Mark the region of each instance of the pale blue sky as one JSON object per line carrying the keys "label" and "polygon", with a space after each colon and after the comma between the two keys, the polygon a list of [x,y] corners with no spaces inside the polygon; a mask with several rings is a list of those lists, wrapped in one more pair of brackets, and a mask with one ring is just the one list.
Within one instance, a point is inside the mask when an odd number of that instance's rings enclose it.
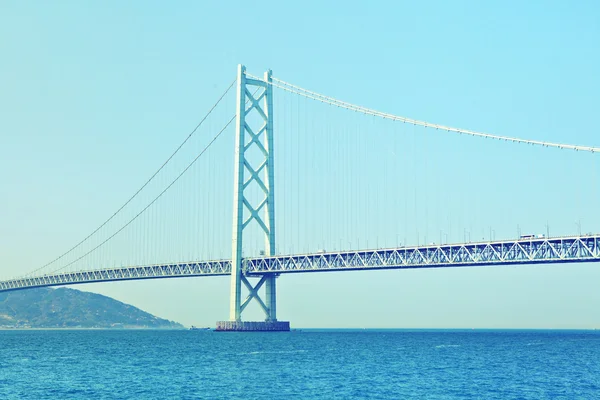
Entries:
{"label": "pale blue sky", "polygon": [[[275,76],[319,92],[382,111],[448,125],[510,136],[600,146],[596,117],[600,101],[600,7],[592,1],[477,2],[301,2],[294,5],[282,2],[107,2],[97,3],[4,1],[0,6],[0,211],[0,261],[2,277],[19,275],[45,264],[93,230],[139,187],[181,142],[233,79],[238,62],[256,75],[271,67]],[[547,222],[553,235],[577,233],[579,220],[583,231],[600,231],[598,212],[600,163],[597,155],[535,148],[438,133],[333,110],[276,91],[279,252],[340,247],[369,247],[440,240],[459,241],[465,236],[505,238],[522,233],[543,233]],[[600,279],[600,269],[592,264],[559,266],[286,275],[279,280],[279,317],[303,327],[600,327],[600,295],[593,284]],[[89,285],[78,288],[106,294],[161,316],[188,324],[207,325],[228,317],[228,278],[206,278]],[[221,256],[229,247],[232,149],[228,135],[186,182],[207,180],[206,187],[180,190],[162,209],[190,210],[201,200],[210,215],[193,217],[212,230],[197,252],[179,240],[155,236],[167,254],[177,242],[180,257]],[[163,232],[187,219],[186,214],[147,217],[152,230]],[[230,97],[205,129],[212,134],[234,109]],[[125,250],[114,247],[92,261],[97,264]],[[157,182],[157,188],[185,164],[185,157]],[[121,239],[124,246],[144,233],[134,230]],[[147,255],[137,252],[123,262],[135,262]]]}

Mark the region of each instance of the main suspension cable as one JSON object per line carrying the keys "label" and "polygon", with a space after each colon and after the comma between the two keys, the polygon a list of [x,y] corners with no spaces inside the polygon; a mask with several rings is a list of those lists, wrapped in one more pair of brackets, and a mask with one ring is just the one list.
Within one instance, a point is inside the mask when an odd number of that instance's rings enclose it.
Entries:
{"label": "main suspension cable", "polygon": [[82,259],[102,246],[113,238],[119,233],[132,223],[148,209],[164,194],[183,176],[223,133],[235,119],[237,115],[234,115],[203,149],[181,172],[174,180],[149,203],[139,212],[120,228],[102,242],[79,257],[62,267],[52,271],[49,273],[55,273],[63,270],[78,261]]}
{"label": "main suspension cable", "polygon": [[28,275],[39,271],[63,258],[88,240],[101,229],[105,226],[129,204],[134,200],[137,196],[164,168],[197,131],[211,114],[235,84],[237,80],[236,78],[229,86],[207,113],[196,126],[188,135],[184,140],[167,159],[150,177],[134,194],[105,221],[87,236],[69,249],[51,261],[40,267],[28,273]]}
{"label": "main suspension cable", "polygon": [[[518,143],[565,149],[595,153],[600,152],[600,147],[584,146],[568,144],[564,144],[503,136],[468,130],[441,125],[413,119],[382,112],[356,105],[314,92],[273,77],[270,83],[273,86],[281,89],[310,99],[353,111],[375,116],[382,118],[425,127],[479,137],[508,141]],[[251,78],[260,79],[260,78],[248,74]]]}

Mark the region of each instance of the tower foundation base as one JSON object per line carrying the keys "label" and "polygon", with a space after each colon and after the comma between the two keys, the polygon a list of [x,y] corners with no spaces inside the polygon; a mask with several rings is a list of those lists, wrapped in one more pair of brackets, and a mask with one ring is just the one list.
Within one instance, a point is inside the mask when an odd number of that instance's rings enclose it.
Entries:
{"label": "tower foundation base", "polygon": [[216,325],[216,331],[245,332],[258,332],[269,331],[273,332],[278,331],[290,331],[290,325],[289,321],[257,321],[259,322],[251,321],[218,321]]}

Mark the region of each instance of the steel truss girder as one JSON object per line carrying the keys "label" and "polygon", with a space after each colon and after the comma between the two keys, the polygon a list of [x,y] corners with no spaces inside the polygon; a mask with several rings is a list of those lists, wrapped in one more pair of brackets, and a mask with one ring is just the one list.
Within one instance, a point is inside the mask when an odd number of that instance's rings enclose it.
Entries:
{"label": "steel truss girder", "polygon": [[231,260],[220,260],[219,261],[189,262],[144,266],[121,267],[108,269],[58,273],[56,274],[21,278],[4,281],[0,281],[0,291],[17,290],[38,287],[56,286],[87,283],[115,281],[168,278],[200,276],[219,276],[230,275],[231,269]]}
{"label": "steel truss girder", "polygon": [[[392,269],[469,267],[501,265],[530,265],[555,263],[600,262],[600,235],[590,235],[545,239],[521,240],[426,246],[368,250],[257,257],[242,260],[243,271],[240,280],[248,289],[250,293],[244,302],[244,308],[255,296],[260,288],[269,282],[270,277],[274,278],[280,274],[289,273]],[[232,264],[230,260],[177,263],[72,272],[0,281],[0,291],[5,291],[47,286],[57,286],[86,283],[113,281],[201,276],[223,276],[231,274]],[[253,276],[261,277],[259,283],[253,287],[247,278]],[[263,301],[261,309],[269,308]]]}
{"label": "steel truss girder", "polygon": [[472,266],[582,262],[600,262],[600,235],[590,235],[589,236],[507,241],[469,243],[465,244],[440,245],[340,252],[334,252],[310,254],[252,258],[245,260],[245,270],[247,274],[306,272],[341,270],[388,269],[397,268],[426,268]]}

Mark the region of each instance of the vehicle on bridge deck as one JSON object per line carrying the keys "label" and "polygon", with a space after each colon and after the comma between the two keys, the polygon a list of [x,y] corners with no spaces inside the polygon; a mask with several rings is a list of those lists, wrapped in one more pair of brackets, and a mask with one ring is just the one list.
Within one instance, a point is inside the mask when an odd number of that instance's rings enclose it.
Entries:
{"label": "vehicle on bridge deck", "polygon": [[545,235],[543,234],[536,234],[538,235],[531,234],[527,234],[525,235],[520,235],[519,240],[528,239],[541,239],[545,238]]}

